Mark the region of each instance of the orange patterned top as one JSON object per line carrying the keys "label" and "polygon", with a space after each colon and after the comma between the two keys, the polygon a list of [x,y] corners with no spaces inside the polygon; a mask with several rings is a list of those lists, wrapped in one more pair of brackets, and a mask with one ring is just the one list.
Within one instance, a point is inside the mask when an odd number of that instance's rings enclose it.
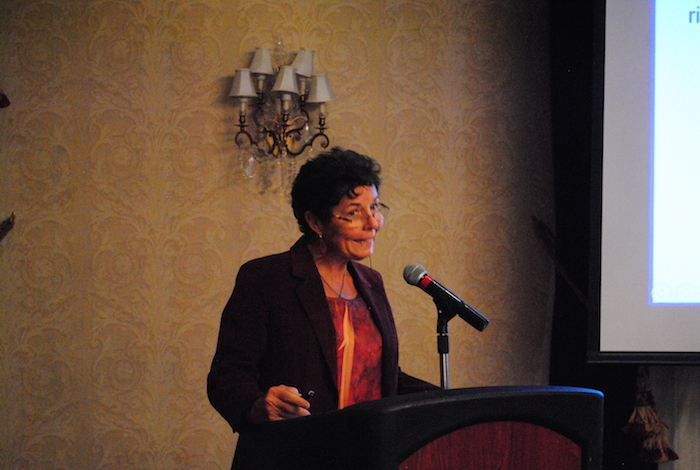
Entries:
{"label": "orange patterned top", "polygon": [[341,298],[327,298],[336,330],[338,371],[339,409],[361,402],[381,398],[381,375],[382,339],[362,298],[358,296],[354,299],[348,300]]}

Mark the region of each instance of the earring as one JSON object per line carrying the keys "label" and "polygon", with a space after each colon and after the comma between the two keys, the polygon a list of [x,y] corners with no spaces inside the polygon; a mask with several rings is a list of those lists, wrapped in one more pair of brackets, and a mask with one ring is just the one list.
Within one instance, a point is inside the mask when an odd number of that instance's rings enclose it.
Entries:
{"label": "earring", "polygon": [[319,241],[319,247],[321,254],[326,254],[327,252],[327,246],[324,240],[323,241],[323,236],[320,232],[318,235]]}

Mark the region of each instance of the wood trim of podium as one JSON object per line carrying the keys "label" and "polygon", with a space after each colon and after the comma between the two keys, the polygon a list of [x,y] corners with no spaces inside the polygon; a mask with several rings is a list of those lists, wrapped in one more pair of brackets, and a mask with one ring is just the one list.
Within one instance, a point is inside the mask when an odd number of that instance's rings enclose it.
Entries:
{"label": "wood trim of podium", "polygon": [[431,391],[362,403],[342,410],[293,420],[266,423],[240,436],[234,466],[236,470],[256,469],[313,470],[424,470],[479,469],[520,470],[530,468],[541,470],[600,470],[602,466],[603,394],[597,390],[550,386],[546,387],[489,387]]}
{"label": "wood trim of podium", "polygon": [[581,447],[571,440],[548,428],[527,423],[507,421],[498,421],[473,425],[454,431],[431,442],[419,449],[400,464],[400,470],[442,470],[446,469],[477,470],[487,469],[514,470],[532,469],[541,470],[582,470],[582,458]]}

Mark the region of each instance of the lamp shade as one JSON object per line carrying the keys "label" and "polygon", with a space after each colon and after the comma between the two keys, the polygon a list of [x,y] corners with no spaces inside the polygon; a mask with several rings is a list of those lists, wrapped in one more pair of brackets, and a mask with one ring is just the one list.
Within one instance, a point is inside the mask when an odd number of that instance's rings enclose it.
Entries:
{"label": "lamp shade", "polygon": [[280,72],[278,75],[274,85],[272,89],[273,92],[290,93],[299,94],[299,91],[294,70],[294,69],[291,65],[287,65],[282,67]]}
{"label": "lamp shade", "polygon": [[235,73],[232,86],[230,91],[229,96],[242,98],[247,97],[256,97],[257,95],[251,77],[251,73],[250,69],[238,69]]}
{"label": "lamp shade", "polygon": [[250,67],[251,72],[255,74],[274,75],[274,72],[271,59],[271,54],[270,49],[262,48],[256,48]]}
{"label": "lamp shade", "polygon": [[309,103],[324,103],[335,99],[335,96],[331,88],[326,74],[317,74],[313,76],[310,88],[309,95],[306,101]]}
{"label": "lamp shade", "polygon": [[298,74],[304,77],[311,77],[313,73],[313,65],[314,51],[310,49],[305,48],[301,48],[297,54],[292,64],[292,66],[296,72]]}

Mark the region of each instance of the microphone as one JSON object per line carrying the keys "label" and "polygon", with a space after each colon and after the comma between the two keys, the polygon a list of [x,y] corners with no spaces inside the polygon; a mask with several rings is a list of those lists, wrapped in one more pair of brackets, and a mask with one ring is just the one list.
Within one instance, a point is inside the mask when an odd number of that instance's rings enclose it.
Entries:
{"label": "microphone", "polygon": [[407,283],[419,287],[431,296],[437,304],[439,308],[449,309],[453,315],[458,315],[464,320],[479,331],[483,331],[489,325],[489,320],[433,278],[427,272],[423,266],[416,263],[406,265],[403,272],[403,276]]}

